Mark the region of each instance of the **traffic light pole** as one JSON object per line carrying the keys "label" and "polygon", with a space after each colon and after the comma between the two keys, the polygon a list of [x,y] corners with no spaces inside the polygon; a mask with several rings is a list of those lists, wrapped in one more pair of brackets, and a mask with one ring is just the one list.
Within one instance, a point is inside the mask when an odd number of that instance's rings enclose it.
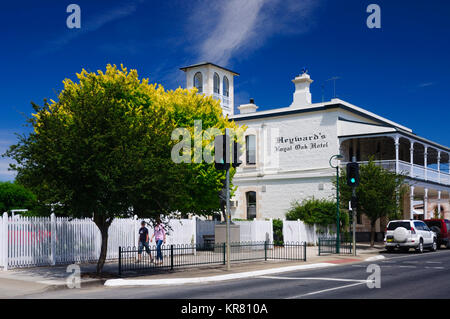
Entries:
{"label": "traffic light pole", "polygon": [[[228,165],[226,171],[226,248],[227,266],[227,270],[231,270],[230,259],[230,207],[230,165]],[[228,135],[228,129],[226,129],[225,135]]]}
{"label": "traffic light pole", "polygon": [[[353,255],[356,256],[356,238],[355,240],[356,232],[356,204],[354,208],[352,204],[352,216],[353,214],[352,223],[352,233],[353,231],[352,241]],[[352,197],[355,198],[356,198],[356,187],[352,187]]]}

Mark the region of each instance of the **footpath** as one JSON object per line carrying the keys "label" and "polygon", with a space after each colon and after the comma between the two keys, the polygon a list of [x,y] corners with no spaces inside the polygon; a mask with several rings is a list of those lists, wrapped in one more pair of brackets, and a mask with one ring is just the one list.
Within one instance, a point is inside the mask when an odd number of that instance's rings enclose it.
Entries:
{"label": "footpath", "polygon": [[[79,264],[81,273],[80,283],[81,289],[88,289],[94,286],[103,286],[111,287],[118,286],[151,285],[170,285],[220,281],[238,279],[304,269],[311,269],[329,267],[339,264],[353,263],[384,258],[380,253],[384,250],[381,245],[371,249],[368,244],[357,244],[357,256],[349,255],[326,255],[318,256],[318,248],[314,246],[307,247],[307,261],[281,261],[277,260],[244,262],[231,264],[231,270],[227,271],[225,266],[208,266],[177,269],[171,272],[167,271],[142,275],[138,277],[119,278],[117,274],[118,266],[117,262],[105,262],[102,278],[96,278],[95,274],[96,264]],[[19,269],[11,269],[7,271],[0,271],[0,298],[19,298],[24,295],[59,289],[69,289],[68,279],[74,272],[67,272],[67,265],[61,266],[38,267]]]}

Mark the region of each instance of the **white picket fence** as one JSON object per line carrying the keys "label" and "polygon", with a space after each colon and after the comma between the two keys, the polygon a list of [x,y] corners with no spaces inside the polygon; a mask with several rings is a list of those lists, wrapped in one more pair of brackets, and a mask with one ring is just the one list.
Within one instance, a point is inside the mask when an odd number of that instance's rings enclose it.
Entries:
{"label": "white picket fence", "polygon": [[283,220],[283,235],[284,243],[297,242],[305,242],[309,244],[317,244],[319,237],[332,235],[335,231],[335,229],[330,227],[326,228],[317,226],[316,225],[312,226],[307,225],[299,220],[293,221]]}
{"label": "white picket fence", "polygon": [[[61,217],[24,217],[18,216],[10,217],[5,213],[0,219],[0,265],[3,269],[25,267],[96,261],[100,255],[101,237],[99,229],[91,219],[72,219]],[[137,245],[138,231],[141,222],[135,218],[114,220],[109,229],[107,260],[118,258],[118,246],[133,247]],[[167,237],[166,244],[196,244],[196,220],[181,219],[179,220],[170,220],[167,226]]]}
{"label": "white picket fence", "polygon": [[273,225],[272,220],[254,220],[252,221],[235,221],[235,223],[240,226],[240,242],[262,242],[266,241],[273,242]]}
{"label": "white picket fence", "polygon": [[[254,220],[252,221],[234,221],[234,223],[240,226],[240,242],[262,242],[268,240],[271,242],[273,241],[273,227],[272,220]],[[203,243],[203,235],[215,235],[215,225],[221,222],[218,221],[201,220],[197,219],[197,243]]]}

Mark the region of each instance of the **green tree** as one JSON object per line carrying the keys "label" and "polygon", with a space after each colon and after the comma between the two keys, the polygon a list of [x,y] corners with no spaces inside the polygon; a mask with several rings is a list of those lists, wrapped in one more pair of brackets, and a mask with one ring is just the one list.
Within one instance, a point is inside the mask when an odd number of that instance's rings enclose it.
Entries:
{"label": "green tree", "polygon": [[13,209],[26,209],[30,210],[34,209],[37,205],[36,197],[31,191],[27,189],[23,186],[17,183],[9,182],[0,182],[0,213],[9,211]]}
{"label": "green tree", "polygon": [[[372,248],[375,240],[375,228],[377,220],[383,217],[394,218],[399,218],[401,215],[401,199],[405,191],[404,182],[404,176],[383,168],[382,166],[376,164],[372,157],[367,164],[360,165],[360,185],[356,188],[357,204],[357,212],[366,215],[370,221],[371,227],[371,237],[370,241]],[[352,187],[348,186],[346,180],[346,170],[342,169],[340,176],[340,191],[341,207],[346,207],[351,199],[352,193]]]}
{"label": "green tree", "polygon": [[[92,217],[102,235],[101,253],[97,265],[97,272],[101,273],[106,257],[109,226],[115,217],[126,217],[136,214],[141,217],[154,218],[177,211],[181,213],[211,214],[219,209],[218,193],[225,173],[216,171],[213,164],[191,162],[176,164],[171,160],[171,150],[178,140],[172,140],[171,134],[175,128],[186,126],[193,133],[193,120],[203,120],[203,129],[214,126],[223,131],[226,127],[237,128],[236,124],[224,118],[218,101],[198,95],[196,90],[185,90],[165,91],[163,87],[148,83],[148,79],[139,80],[137,71],[108,65],[105,72],[89,73],[84,70],[77,75],[78,84],[68,79],[63,81],[64,87],[58,96],[58,101],[45,101],[42,106],[32,103],[35,112],[28,122],[34,131],[20,137],[18,144],[11,146],[5,155],[14,159],[17,163],[11,167],[17,171],[17,180],[31,189],[42,203],[54,205],[55,213],[77,217]],[[208,147],[206,140],[201,143],[202,148]]]}
{"label": "green tree", "polygon": [[[311,199],[306,199],[301,202],[296,201],[292,203],[290,208],[286,215],[287,220],[296,220],[298,219],[302,221],[306,224],[311,226],[315,224],[321,226],[326,227],[330,225],[336,225],[337,221],[336,210],[336,202],[331,200],[326,199],[322,199],[310,198]],[[340,227],[343,228],[348,224],[348,214],[344,212],[341,212],[340,221]]]}

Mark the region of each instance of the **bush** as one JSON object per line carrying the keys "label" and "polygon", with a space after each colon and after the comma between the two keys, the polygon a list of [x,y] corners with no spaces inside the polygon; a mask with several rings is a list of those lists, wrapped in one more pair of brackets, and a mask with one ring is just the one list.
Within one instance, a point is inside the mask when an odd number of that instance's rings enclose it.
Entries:
{"label": "bush", "polygon": [[[287,220],[296,220],[298,219],[302,221],[306,224],[311,226],[315,224],[326,227],[327,226],[336,224],[336,202],[331,200],[323,199],[319,199],[311,198],[313,199],[308,199],[301,202],[294,202],[289,210],[286,215]],[[341,210],[341,226],[348,224],[348,214],[347,214]]]}
{"label": "bush", "polygon": [[283,221],[279,219],[274,219],[273,222],[273,239],[274,245],[278,246],[282,246],[284,245],[283,230]]}
{"label": "bush", "polygon": [[0,212],[9,211],[13,209],[27,209],[32,210],[37,205],[36,196],[30,191],[21,185],[16,183],[8,182],[0,182]]}

